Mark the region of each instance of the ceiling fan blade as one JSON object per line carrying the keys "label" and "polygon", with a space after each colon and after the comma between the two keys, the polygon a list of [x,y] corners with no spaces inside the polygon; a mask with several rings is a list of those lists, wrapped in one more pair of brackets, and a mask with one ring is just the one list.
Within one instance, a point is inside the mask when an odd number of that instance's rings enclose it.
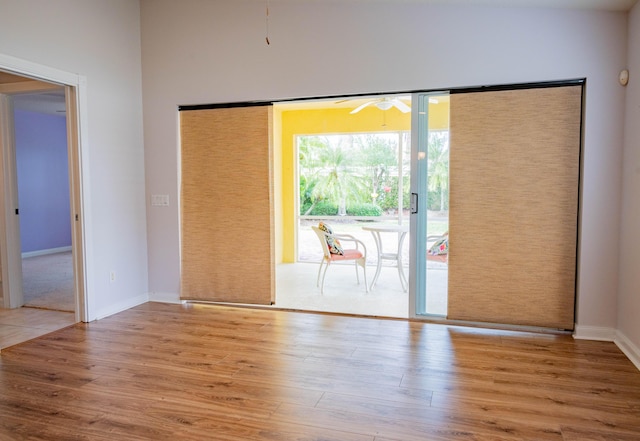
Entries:
{"label": "ceiling fan blade", "polygon": [[410,106],[409,106],[400,100],[396,99],[393,100],[393,105],[399,110],[403,113],[406,113],[410,111],[411,110]]}
{"label": "ceiling fan blade", "polygon": [[350,114],[354,114],[357,113],[366,107],[370,105],[376,101],[368,101],[354,109],[350,112]]}

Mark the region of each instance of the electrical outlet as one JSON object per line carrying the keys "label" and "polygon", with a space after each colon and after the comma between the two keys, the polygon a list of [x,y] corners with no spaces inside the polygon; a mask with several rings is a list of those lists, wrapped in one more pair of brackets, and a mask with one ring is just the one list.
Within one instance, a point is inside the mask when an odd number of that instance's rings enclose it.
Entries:
{"label": "electrical outlet", "polygon": [[109,277],[110,275],[110,281],[111,283],[115,282],[116,278],[116,274],[115,271],[111,271]]}

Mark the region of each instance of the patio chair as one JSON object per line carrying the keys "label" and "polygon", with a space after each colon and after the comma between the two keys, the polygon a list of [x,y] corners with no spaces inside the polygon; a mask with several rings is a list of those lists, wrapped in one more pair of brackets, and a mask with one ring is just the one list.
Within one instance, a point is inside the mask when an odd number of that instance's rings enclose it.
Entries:
{"label": "patio chair", "polygon": [[[323,254],[318,273],[316,286],[320,286],[322,295],[324,292],[324,285],[326,273],[328,268],[332,262],[345,261],[354,261],[357,281],[359,285],[358,265],[363,268],[364,281],[366,292],[369,292],[366,275],[366,247],[364,243],[351,235],[343,234],[334,234],[330,227],[320,222],[320,225],[311,227],[317,235],[322,246]],[[343,248],[342,242],[346,243],[351,242],[355,243],[355,248]]]}
{"label": "patio chair", "polygon": [[428,246],[427,256],[427,260],[448,264],[448,231],[442,235],[431,235],[426,238]]}

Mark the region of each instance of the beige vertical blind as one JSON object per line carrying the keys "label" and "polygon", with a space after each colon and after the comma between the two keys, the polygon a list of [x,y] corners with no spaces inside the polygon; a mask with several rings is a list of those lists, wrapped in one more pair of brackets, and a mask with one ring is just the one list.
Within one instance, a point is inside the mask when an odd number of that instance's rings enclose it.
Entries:
{"label": "beige vertical blind", "polygon": [[254,106],[180,111],[181,160],[181,299],[261,304],[272,304],[275,286],[273,253],[270,131],[271,106]]}
{"label": "beige vertical blind", "polygon": [[451,96],[450,159],[450,236],[448,317],[452,319],[568,329],[574,329],[574,315],[581,129],[582,85],[456,94]]}

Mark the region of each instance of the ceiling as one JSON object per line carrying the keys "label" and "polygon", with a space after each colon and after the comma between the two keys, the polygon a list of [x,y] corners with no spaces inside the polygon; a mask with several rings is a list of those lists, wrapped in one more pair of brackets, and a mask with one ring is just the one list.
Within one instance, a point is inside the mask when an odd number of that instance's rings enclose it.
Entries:
{"label": "ceiling", "polygon": [[[475,6],[526,7],[537,8],[587,9],[624,12],[630,10],[639,0],[370,0],[374,1],[411,1],[438,4],[445,4]],[[19,109],[43,112],[55,115],[64,115],[64,89],[58,91],[50,91],[42,93],[22,94],[14,95],[14,106]],[[33,81],[32,79],[0,71],[0,84],[15,83]]]}
{"label": "ceiling", "polygon": [[59,91],[53,91],[37,93],[19,94],[13,96],[13,103],[15,109],[48,114],[58,116],[65,116],[66,110],[64,88]]}
{"label": "ceiling", "polygon": [[[61,85],[58,90],[51,90],[29,93],[18,93],[12,94],[14,107],[16,109],[36,112],[59,116],[65,116],[65,98],[64,89]],[[0,85],[7,84],[14,84],[34,82],[34,79],[0,71]]]}
{"label": "ceiling", "polygon": [[24,77],[11,74],[6,72],[0,71],[0,84],[23,82],[31,81],[31,79],[29,78]]}
{"label": "ceiling", "polygon": [[[461,5],[488,6],[521,7],[544,8],[579,9],[590,9],[612,11],[629,11],[639,0],[394,0],[397,1],[411,1],[427,3]],[[377,0],[380,1],[391,1],[389,0]]]}

